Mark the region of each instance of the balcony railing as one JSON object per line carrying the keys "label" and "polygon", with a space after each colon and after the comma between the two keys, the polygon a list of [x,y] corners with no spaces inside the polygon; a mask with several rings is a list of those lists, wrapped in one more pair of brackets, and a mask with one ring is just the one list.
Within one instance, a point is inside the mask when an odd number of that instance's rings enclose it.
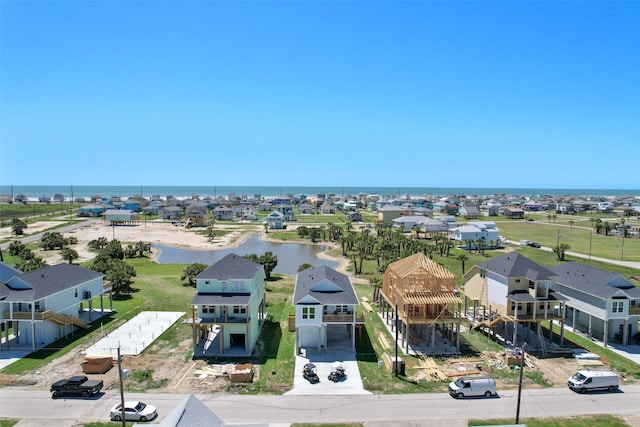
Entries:
{"label": "balcony railing", "polygon": [[47,320],[55,322],[62,325],[67,325],[71,324],[84,328],[88,327],[85,321],[75,316],[62,314],[49,310],[45,310],[41,311],[37,311],[33,313],[30,311],[14,311],[13,313],[6,311],[3,314],[5,320],[36,320],[45,321]]}
{"label": "balcony railing", "polygon": [[629,315],[640,315],[640,307],[630,307],[629,310]]}
{"label": "balcony railing", "polygon": [[353,313],[347,313],[345,314],[323,314],[322,321],[326,323],[353,323],[351,322],[360,323],[364,323],[365,321],[364,315],[356,315],[355,317]]}
{"label": "balcony railing", "polygon": [[203,314],[200,318],[200,323],[223,324],[227,323],[228,324],[250,323],[251,319],[250,317],[232,317],[230,316],[226,318],[222,316],[214,317],[211,315]]}

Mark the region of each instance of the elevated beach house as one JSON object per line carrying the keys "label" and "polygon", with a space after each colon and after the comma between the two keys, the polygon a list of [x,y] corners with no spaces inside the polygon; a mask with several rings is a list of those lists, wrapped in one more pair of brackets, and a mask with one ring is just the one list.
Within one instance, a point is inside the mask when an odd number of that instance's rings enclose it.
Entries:
{"label": "elevated beach house", "polygon": [[383,277],[383,284],[379,297],[380,312],[387,325],[391,326],[392,331],[397,331],[401,337],[401,345],[407,355],[421,352],[433,354],[458,352],[460,344],[460,328],[462,303],[455,288],[455,275],[420,252],[390,264],[385,271]]}
{"label": "elevated beach house", "polygon": [[349,277],[327,266],[323,266],[309,268],[298,273],[296,279],[293,302],[295,309],[296,354],[300,353],[302,349],[309,350],[319,353],[333,350],[339,347],[349,352],[355,353],[355,334],[356,326],[364,324],[364,316],[357,316],[356,310],[359,302]]}
{"label": "elevated beach house", "polygon": [[548,267],[557,275],[556,284],[556,290],[567,298],[566,304],[567,308],[566,316],[567,322],[576,331],[584,333],[589,337],[597,337],[606,346],[610,340],[614,340],[624,345],[640,343],[638,336],[638,324],[640,320],[640,289],[627,279],[619,274],[573,262],[567,262],[554,267]]}
{"label": "elevated beach house", "polygon": [[[480,321],[475,327],[480,328],[488,328],[495,336],[497,328],[502,324],[504,331],[502,338],[515,346],[517,342],[518,324],[528,324],[535,323],[540,337],[540,322],[549,321],[550,333],[553,333],[553,322],[558,321],[561,325],[561,338],[564,331],[564,317],[567,299],[556,290],[556,281],[557,273],[547,267],[538,264],[522,255],[514,253],[508,253],[475,265],[465,275],[464,295],[473,302],[473,318]],[[507,326],[512,326],[512,337],[507,337]],[[482,313],[478,311],[482,306]]]}
{"label": "elevated beach house", "polygon": [[[2,326],[0,330],[4,334],[2,348],[6,349],[13,345],[28,346],[33,350],[65,337],[78,328],[86,328],[88,323],[101,315],[94,311],[93,298],[100,296],[100,312],[105,314],[103,295],[109,291],[109,309],[112,305],[110,284],[104,285],[103,281],[104,275],[76,265],[65,263],[46,267],[24,273],[0,261],[0,321]],[[9,331],[11,325],[15,338],[10,339]]]}
{"label": "elevated beach house", "polygon": [[232,253],[227,255],[196,276],[196,294],[192,301],[192,316],[194,357],[206,357],[226,354],[243,355],[250,355],[255,347],[265,315],[265,273],[262,265]]}

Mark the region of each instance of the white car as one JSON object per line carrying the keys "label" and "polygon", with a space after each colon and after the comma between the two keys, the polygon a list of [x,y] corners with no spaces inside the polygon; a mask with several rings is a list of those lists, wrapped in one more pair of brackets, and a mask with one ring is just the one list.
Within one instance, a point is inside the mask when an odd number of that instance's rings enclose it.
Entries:
{"label": "white car", "polygon": [[[139,421],[143,422],[154,419],[157,415],[156,407],[144,403],[139,401],[127,401],[125,404],[125,420],[130,421]],[[122,421],[122,409],[121,404],[117,404],[111,409],[110,416],[112,421]]]}

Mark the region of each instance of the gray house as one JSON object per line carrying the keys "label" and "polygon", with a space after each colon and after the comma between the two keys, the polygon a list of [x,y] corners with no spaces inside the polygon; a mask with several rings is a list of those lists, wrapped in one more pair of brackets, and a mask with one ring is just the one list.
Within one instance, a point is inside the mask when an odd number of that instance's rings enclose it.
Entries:
{"label": "gray house", "polygon": [[628,280],[619,274],[573,262],[569,262],[553,267],[547,267],[557,275],[556,282],[556,290],[567,298],[567,307],[566,322],[571,325],[574,330],[582,332],[591,337],[601,339],[605,347],[611,338],[625,345],[630,344],[630,339],[638,336],[638,323],[640,319],[640,289]]}

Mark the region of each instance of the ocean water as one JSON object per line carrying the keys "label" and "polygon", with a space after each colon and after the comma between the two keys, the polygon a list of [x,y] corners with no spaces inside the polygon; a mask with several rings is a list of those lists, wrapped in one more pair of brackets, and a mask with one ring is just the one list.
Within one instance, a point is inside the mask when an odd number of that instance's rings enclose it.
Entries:
{"label": "ocean water", "polygon": [[314,197],[320,193],[338,195],[376,194],[390,197],[406,195],[413,196],[441,196],[453,194],[458,195],[478,195],[482,196],[500,194],[528,196],[557,195],[592,196],[640,196],[640,189],[614,189],[520,188],[427,187],[362,187],[346,186],[342,187],[330,186],[173,186],[120,186],[44,185],[38,186],[28,185],[0,185],[0,194],[10,194],[14,196],[24,194],[30,199],[37,199],[42,196],[52,197],[57,194],[62,194],[67,199],[74,199],[79,197],[88,198],[97,195],[104,197],[118,196],[124,199],[138,195],[149,198],[155,194],[164,198],[169,195],[179,198],[189,197],[193,195],[214,197],[221,196],[226,197],[230,194],[253,196],[277,196],[290,194],[295,195],[303,194]]}

